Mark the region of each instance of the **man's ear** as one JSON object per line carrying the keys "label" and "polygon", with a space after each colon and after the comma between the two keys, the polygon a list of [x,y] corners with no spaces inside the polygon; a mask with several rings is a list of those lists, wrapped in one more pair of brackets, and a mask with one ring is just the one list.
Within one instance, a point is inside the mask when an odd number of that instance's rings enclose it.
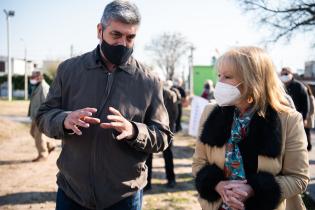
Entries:
{"label": "man's ear", "polygon": [[102,26],[100,22],[98,25],[97,23],[97,38],[100,40],[102,40]]}

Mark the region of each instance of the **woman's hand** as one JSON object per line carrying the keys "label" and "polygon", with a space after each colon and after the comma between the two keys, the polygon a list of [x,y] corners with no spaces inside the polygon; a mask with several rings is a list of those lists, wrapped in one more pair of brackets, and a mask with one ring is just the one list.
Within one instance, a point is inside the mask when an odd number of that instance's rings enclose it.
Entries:
{"label": "woman's hand", "polygon": [[238,199],[238,200],[243,202],[247,200],[250,197],[254,195],[254,192],[251,186],[245,183],[230,183],[226,185],[225,184],[224,189],[228,191],[227,195],[230,197],[234,197]]}
{"label": "woman's hand", "polygon": [[225,204],[227,205],[233,210],[244,210],[245,206],[244,203],[237,199],[238,198],[233,197],[229,197],[229,201]]}
{"label": "woman's hand", "polygon": [[238,210],[244,209],[244,205],[242,201],[241,202],[242,197],[245,197],[245,192],[244,192],[241,190],[232,190],[234,189],[228,186],[232,186],[232,187],[244,185],[246,182],[246,180],[230,180],[228,181],[221,181],[216,185],[215,189],[219,194],[223,200],[223,202],[233,209]]}

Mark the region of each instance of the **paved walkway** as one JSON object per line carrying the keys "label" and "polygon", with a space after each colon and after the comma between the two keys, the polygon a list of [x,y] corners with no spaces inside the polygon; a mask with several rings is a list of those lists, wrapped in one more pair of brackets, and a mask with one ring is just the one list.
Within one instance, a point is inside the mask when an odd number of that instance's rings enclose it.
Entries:
{"label": "paved walkway", "polygon": [[17,116],[5,115],[0,115],[0,119],[12,120],[12,121],[24,123],[31,123],[31,121],[30,117]]}

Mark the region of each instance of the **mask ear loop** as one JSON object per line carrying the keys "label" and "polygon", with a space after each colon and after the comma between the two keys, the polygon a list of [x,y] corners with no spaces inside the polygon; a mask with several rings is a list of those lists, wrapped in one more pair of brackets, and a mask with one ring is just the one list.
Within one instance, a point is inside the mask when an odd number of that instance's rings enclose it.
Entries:
{"label": "mask ear loop", "polygon": [[[250,96],[251,97],[247,98],[247,103],[251,104],[252,102],[253,104],[253,98]],[[235,86],[236,88],[242,84],[244,82],[241,82],[239,83]]]}
{"label": "mask ear loop", "polygon": [[236,88],[244,82],[241,82],[239,83],[235,86]]}
{"label": "mask ear loop", "polygon": [[[247,103],[251,104],[252,102],[253,104],[253,97],[249,96],[247,99]],[[234,87],[237,87],[243,83],[244,82],[241,82]]]}

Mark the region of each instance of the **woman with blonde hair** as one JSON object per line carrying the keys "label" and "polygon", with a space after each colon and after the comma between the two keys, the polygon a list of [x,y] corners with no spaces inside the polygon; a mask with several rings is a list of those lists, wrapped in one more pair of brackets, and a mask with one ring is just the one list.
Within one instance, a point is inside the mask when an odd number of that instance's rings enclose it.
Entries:
{"label": "woman with blonde hair", "polygon": [[306,138],[301,114],[290,107],[284,88],[276,73],[272,60],[264,50],[256,47],[238,47],[228,51],[217,60],[217,68],[219,80],[215,88],[214,94],[217,104],[209,104],[202,115],[199,139],[196,144],[192,168],[196,183],[196,187],[199,194],[199,200],[203,210],[224,209],[268,210],[275,209],[306,209],[300,195],[306,188],[309,181],[308,160],[306,145]]}

